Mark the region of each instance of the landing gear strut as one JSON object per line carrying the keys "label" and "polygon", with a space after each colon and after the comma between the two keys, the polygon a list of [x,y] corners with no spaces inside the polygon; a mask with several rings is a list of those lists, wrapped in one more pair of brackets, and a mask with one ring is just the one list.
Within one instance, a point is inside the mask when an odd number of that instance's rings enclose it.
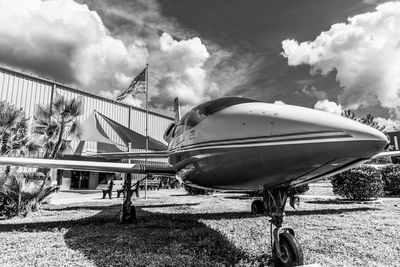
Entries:
{"label": "landing gear strut", "polygon": [[131,173],[127,173],[127,176],[125,180],[124,187],[125,192],[124,193],[124,199],[121,212],[120,218],[120,222],[124,224],[135,223],[136,225],[137,221],[136,216],[136,211],[134,205],[132,205],[131,197],[133,192],[131,187],[131,177],[132,179]]}
{"label": "landing gear strut", "polygon": [[[277,266],[295,266],[304,264],[304,258],[302,249],[299,243],[296,239],[294,229],[287,227],[282,227],[283,223],[285,205],[287,201],[288,196],[287,192],[289,188],[267,189],[265,188],[263,192],[263,201],[265,212],[271,218],[270,222],[271,238],[271,246],[274,259]],[[276,229],[272,229],[274,225]]]}

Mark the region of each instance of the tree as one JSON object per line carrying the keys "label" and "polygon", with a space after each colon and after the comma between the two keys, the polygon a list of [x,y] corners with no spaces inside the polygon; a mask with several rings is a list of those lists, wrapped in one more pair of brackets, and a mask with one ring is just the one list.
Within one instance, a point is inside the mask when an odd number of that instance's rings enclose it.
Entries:
{"label": "tree", "polygon": [[[344,109],[342,113],[342,116],[346,117],[364,124],[374,128],[380,131],[385,133],[385,126],[379,124],[371,114],[367,114],[366,116],[362,118],[358,118],[353,111],[348,109]],[[367,164],[381,164],[390,163],[392,162],[391,157],[383,157],[379,158],[375,158],[368,161]]]}
{"label": "tree", "polygon": [[[28,134],[28,130],[27,119],[22,109],[18,109],[14,106],[5,101],[0,101],[0,155],[6,156],[10,156],[19,157],[24,155],[29,152],[38,152],[39,146],[32,140]],[[10,170],[8,165],[6,169],[6,174],[8,174]]]}
{"label": "tree", "polygon": [[361,118],[357,117],[353,111],[348,109],[344,109],[342,113],[342,116],[346,117],[364,124],[374,128],[381,131],[384,131],[385,127],[385,126],[379,124],[371,114],[367,114],[366,116]]}
{"label": "tree", "polygon": [[57,96],[52,105],[46,106],[38,106],[34,118],[34,125],[33,132],[41,137],[42,144],[45,151],[45,158],[50,158],[52,159],[57,158],[67,150],[69,146],[68,138],[72,136],[79,136],[79,129],[77,121],[77,117],[82,114],[82,101],[75,99],[67,99],[62,96]]}

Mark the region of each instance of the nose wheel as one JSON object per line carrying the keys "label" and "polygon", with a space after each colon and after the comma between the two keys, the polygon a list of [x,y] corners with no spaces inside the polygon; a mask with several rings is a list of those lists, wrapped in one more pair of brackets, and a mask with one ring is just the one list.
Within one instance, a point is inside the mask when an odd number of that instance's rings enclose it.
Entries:
{"label": "nose wheel", "polygon": [[[282,227],[285,213],[284,212],[285,207],[288,197],[288,188],[267,189],[265,188],[263,192],[263,200],[256,200],[252,202],[251,209],[253,214],[257,214],[264,213],[271,218],[270,222],[272,254],[276,265],[285,267],[303,265],[304,263],[304,255],[300,244],[295,237],[295,233],[293,229],[285,227]],[[299,199],[292,196],[290,203],[293,208],[297,208],[299,205]],[[276,227],[272,230],[273,226]]]}
{"label": "nose wheel", "polygon": [[[272,251],[274,258],[274,262],[276,266],[280,266],[284,267],[304,265],[304,259],[303,252],[301,246],[295,237],[295,236],[288,232],[284,232],[279,235],[279,240],[277,244],[276,239],[273,244]],[[276,250],[276,246],[279,246],[280,252],[280,256],[278,256],[278,252]]]}

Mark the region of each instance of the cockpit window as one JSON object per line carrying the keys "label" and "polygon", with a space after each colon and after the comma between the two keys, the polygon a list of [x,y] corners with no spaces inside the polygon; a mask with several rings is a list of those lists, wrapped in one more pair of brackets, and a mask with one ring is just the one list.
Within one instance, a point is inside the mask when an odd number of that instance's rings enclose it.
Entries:
{"label": "cockpit window", "polygon": [[175,123],[171,123],[167,129],[164,134],[166,136],[170,136],[172,132],[172,131],[175,127]]}
{"label": "cockpit window", "polygon": [[207,102],[198,106],[193,109],[182,118],[181,123],[187,125],[185,126],[194,127],[202,121],[209,116],[214,114],[219,111],[228,107],[233,106],[238,104],[256,102],[261,102],[253,99],[237,97],[225,97],[227,98],[222,98],[210,101]]}

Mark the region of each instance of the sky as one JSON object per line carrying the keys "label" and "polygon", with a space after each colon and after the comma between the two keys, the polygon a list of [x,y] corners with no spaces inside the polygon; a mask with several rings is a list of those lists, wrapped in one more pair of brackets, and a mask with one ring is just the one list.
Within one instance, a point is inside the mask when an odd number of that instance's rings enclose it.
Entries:
{"label": "sky", "polygon": [[[180,0],[122,0],[118,1],[70,0],[0,0],[0,64],[17,68],[89,91],[113,99],[127,87],[134,77],[149,63],[149,81],[150,107],[155,110],[168,112],[174,97],[178,96],[186,110],[205,101],[224,96],[240,96],[253,98],[273,103],[283,103],[314,108],[338,114],[345,108],[353,109],[359,116],[371,114],[390,129],[399,129],[400,103],[400,2],[369,0]],[[135,106],[143,106],[143,97],[127,100]]]}

